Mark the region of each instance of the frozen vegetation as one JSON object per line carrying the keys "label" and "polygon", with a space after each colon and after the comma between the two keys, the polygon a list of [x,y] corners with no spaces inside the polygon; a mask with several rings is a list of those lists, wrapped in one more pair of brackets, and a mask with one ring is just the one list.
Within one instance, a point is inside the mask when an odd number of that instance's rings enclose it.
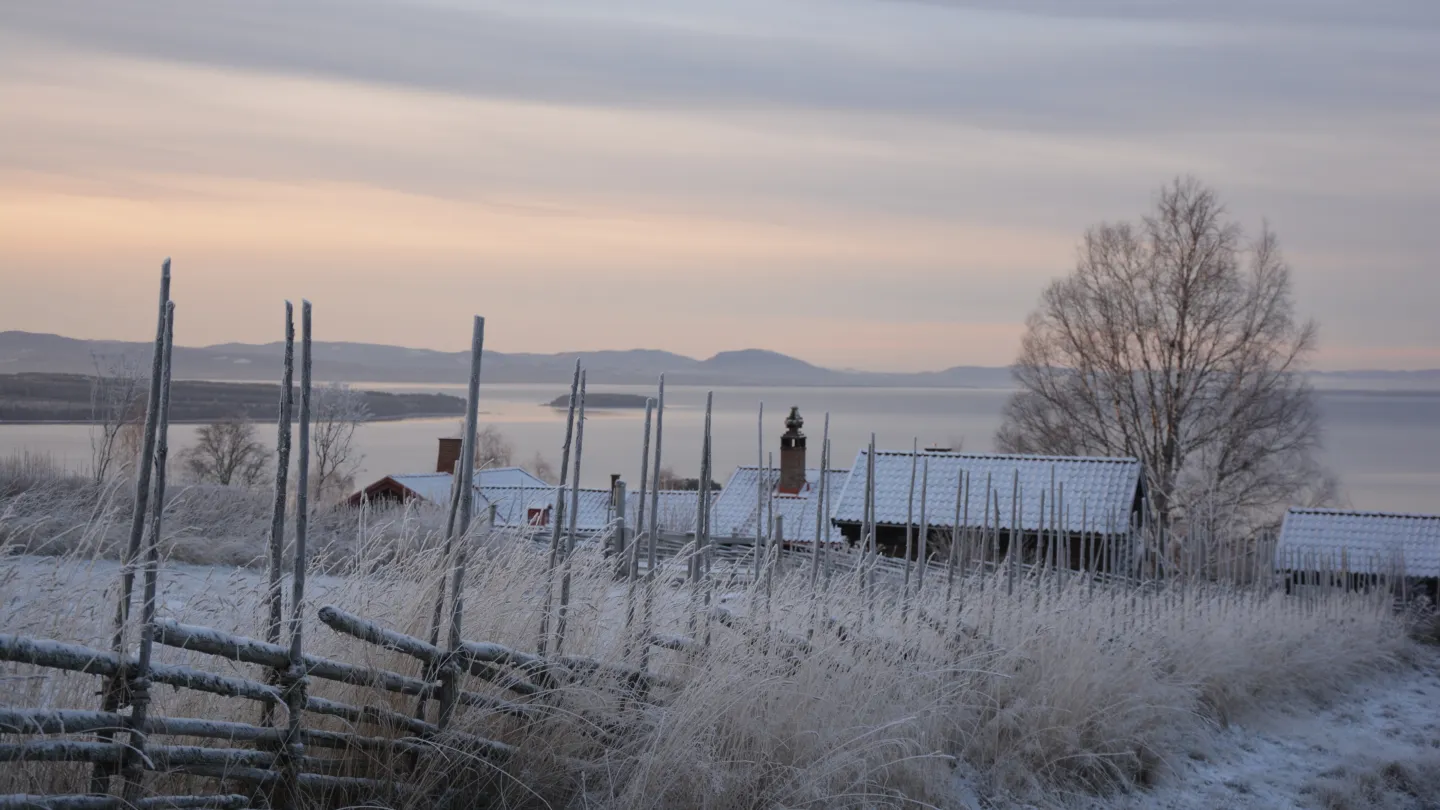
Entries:
{"label": "frozen vegetation", "polygon": [[[529,723],[463,708],[456,726],[518,745],[523,754],[503,769],[457,757],[409,779],[470,786],[508,807],[715,808],[884,807],[1338,807],[1427,807],[1440,769],[1440,689],[1433,652],[1412,643],[1386,600],[1356,594],[1304,600],[1267,590],[1197,586],[1170,592],[1071,578],[972,576],[962,578],[947,603],[944,582],[929,582],[902,617],[891,587],[872,602],[853,573],[811,589],[808,565],[779,571],[769,592],[740,573],[712,595],[726,616],[700,612],[703,596],[683,582],[684,561],[672,561],[654,580],[656,634],[712,638],[708,650],[684,652],[654,648],[650,665],[675,684],[623,719],[623,733],[597,736],[583,707],[603,699],[598,686],[570,685],[555,699],[576,710]],[[127,519],[128,499],[54,481],[6,489],[0,502],[0,632],[106,647],[119,565],[107,559]],[[437,513],[412,510],[384,513],[322,512],[310,536],[322,572],[310,579],[306,651],[410,672],[417,665],[336,634],[315,620],[319,606],[333,604],[398,630],[424,637],[441,572]],[[261,638],[267,497],[235,489],[177,490],[167,509],[159,616]],[[540,618],[546,556],[528,541],[476,534],[466,593],[465,637],[533,650]],[[592,548],[577,554],[566,652],[619,662],[639,656],[626,623],[629,589],[613,578],[613,564]],[[95,709],[95,678],[3,663],[0,667],[0,705]],[[78,766],[29,763],[0,768],[0,792],[83,791],[85,771]],[[164,689],[155,713],[255,722],[253,703]],[[351,701],[376,698],[352,687],[320,683],[313,693]],[[160,661],[214,668],[216,660],[162,647]],[[225,671],[261,679],[261,668],[234,662]],[[399,763],[374,762],[380,776]],[[414,711],[403,697],[389,708]]]}

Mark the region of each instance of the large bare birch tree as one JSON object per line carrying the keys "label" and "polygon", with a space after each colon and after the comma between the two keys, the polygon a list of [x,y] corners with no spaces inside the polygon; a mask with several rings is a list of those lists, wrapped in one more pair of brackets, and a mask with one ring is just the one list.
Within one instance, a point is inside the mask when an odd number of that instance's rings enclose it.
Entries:
{"label": "large bare birch tree", "polygon": [[1303,372],[1317,339],[1313,322],[1299,320],[1294,311],[1290,272],[1268,223],[1252,236],[1230,218],[1212,190],[1187,177],[1162,188],[1153,212],[1137,223],[1100,224],[1085,233],[1074,273],[1049,285],[1031,316],[1013,374],[1021,390],[1008,401],[996,443],[1003,452],[1137,457],[1144,463],[1154,515],[1163,521],[1239,521],[1252,525],[1293,500],[1313,501],[1315,493],[1333,487],[1333,481],[1315,460],[1321,440],[1315,398]]}

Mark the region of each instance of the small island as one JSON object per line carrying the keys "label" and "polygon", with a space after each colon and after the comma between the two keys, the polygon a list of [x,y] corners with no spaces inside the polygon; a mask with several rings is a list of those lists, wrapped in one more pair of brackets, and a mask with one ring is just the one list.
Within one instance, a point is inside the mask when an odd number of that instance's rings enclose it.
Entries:
{"label": "small island", "polygon": [[[587,393],[585,397],[585,404],[587,408],[611,409],[626,408],[644,408],[648,398],[644,395],[621,393],[600,393]],[[569,408],[569,394],[564,394],[547,403],[551,408]]]}

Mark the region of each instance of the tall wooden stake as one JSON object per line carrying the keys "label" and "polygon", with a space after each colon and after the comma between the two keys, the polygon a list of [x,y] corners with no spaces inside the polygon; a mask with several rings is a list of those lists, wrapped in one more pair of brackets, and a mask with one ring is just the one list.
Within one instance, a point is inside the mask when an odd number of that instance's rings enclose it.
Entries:
{"label": "tall wooden stake", "polygon": [[153,649],[154,627],[159,560],[159,546],[166,491],[166,469],[168,457],[168,435],[171,373],[174,327],[174,302],[167,302],[167,316],[163,354],[161,389],[155,458],[154,497],[150,505],[150,526],[145,549],[144,575],[140,645],[137,664],[129,682],[132,710],[128,725],[129,746],[123,754],[125,786],[122,796],[126,802],[132,804],[141,798],[144,785],[146,735],[145,730],[150,702],[149,677]]}
{"label": "tall wooden stake", "polygon": [[292,588],[288,669],[278,678],[288,711],[287,724],[280,759],[282,775],[281,788],[276,804],[283,810],[299,806],[299,765],[305,751],[300,732],[303,712],[307,701],[307,680],[303,663],[303,616],[306,580],[309,498],[310,431],[312,392],[312,311],[310,302],[302,300],[300,420],[299,424],[294,559],[292,567]]}
{"label": "tall wooden stake", "polygon": [[657,562],[657,549],[659,534],[659,523],[658,518],[661,462],[662,458],[662,430],[664,406],[664,374],[659,376],[656,408],[654,465],[655,473],[655,484],[651,492],[651,506],[647,558],[646,587],[644,591],[644,611],[640,647],[642,672],[648,672],[650,649],[650,638],[653,632],[653,607]]}
{"label": "tall wooden stake", "polygon": [[[150,492],[158,418],[164,343],[171,281],[170,262],[168,258],[162,264],[157,321],[145,423],[140,456],[136,461],[136,483],[129,541],[121,569],[121,587],[113,624],[112,649],[122,662],[126,660],[126,638],[133,595],[135,572],[143,539]],[[101,711],[116,712],[125,701],[126,667],[122,664],[120,670],[108,680],[102,694]],[[107,763],[95,764],[89,792],[97,794],[107,793],[114,766]],[[112,731],[102,731],[96,735],[101,742],[109,742],[115,737]]]}
{"label": "tall wooden stake", "polygon": [[537,655],[545,657],[549,638],[549,623],[554,594],[554,575],[559,563],[565,512],[565,486],[569,468],[570,454],[575,425],[581,373],[581,364],[577,358],[573,375],[567,419],[567,424],[556,496],[551,518],[552,530],[549,560],[537,644]]}
{"label": "tall wooden stake", "polygon": [[[282,380],[277,423],[277,456],[272,516],[269,539],[266,639],[271,644],[280,644],[284,619],[283,570],[283,555],[287,509],[293,406],[295,329],[293,303],[285,301],[285,335]],[[261,709],[261,725],[271,726],[274,722],[274,706],[267,702]],[[276,674],[275,670],[269,670],[266,675],[273,681]]]}
{"label": "tall wooden stake", "polygon": [[452,718],[459,690],[459,668],[452,659],[462,642],[462,622],[464,610],[464,585],[466,574],[468,535],[473,514],[475,490],[474,482],[478,419],[478,402],[484,342],[484,318],[476,315],[473,320],[471,369],[467,392],[467,407],[464,438],[462,438],[461,481],[462,489],[459,506],[459,518],[455,536],[455,558],[451,584],[451,609],[448,628],[447,661],[441,670],[440,706],[438,724],[442,729],[447,727]]}
{"label": "tall wooden stake", "polygon": [[576,545],[578,530],[579,490],[583,452],[583,437],[585,424],[586,372],[582,370],[581,375],[577,418],[575,462],[570,493],[570,513],[568,517],[568,535],[561,565],[561,591],[556,623],[555,654],[560,655],[563,650],[572,579],[572,559]]}

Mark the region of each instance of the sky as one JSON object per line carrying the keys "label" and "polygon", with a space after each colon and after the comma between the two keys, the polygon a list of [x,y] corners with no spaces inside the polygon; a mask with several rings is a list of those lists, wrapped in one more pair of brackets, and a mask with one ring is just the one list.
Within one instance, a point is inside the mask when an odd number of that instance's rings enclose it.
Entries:
{"label": "sky", "polygon": [[1293,270],[1299,312],[1321,324],[1317,368],[1440,368],[1440,4],[1430,0],[741,0],[509,0],[115,0],[0,1],[0,327],[92,338],[149,339],[160,260],[173,257],[178,343],[278,340],[285,298],[314,301],[317,338],[464,350],[473,313],[487,316],[487,347],[500,351],[659,348],[701,357],[732,348],[769,348],[832,367],[903,371],[1010,363],[1040,291],[1073,268],[1078,241],[1091,224],[1141,217],[1170,178],[1190,174],[1215,188],[1239,223],[1274,228]]}

